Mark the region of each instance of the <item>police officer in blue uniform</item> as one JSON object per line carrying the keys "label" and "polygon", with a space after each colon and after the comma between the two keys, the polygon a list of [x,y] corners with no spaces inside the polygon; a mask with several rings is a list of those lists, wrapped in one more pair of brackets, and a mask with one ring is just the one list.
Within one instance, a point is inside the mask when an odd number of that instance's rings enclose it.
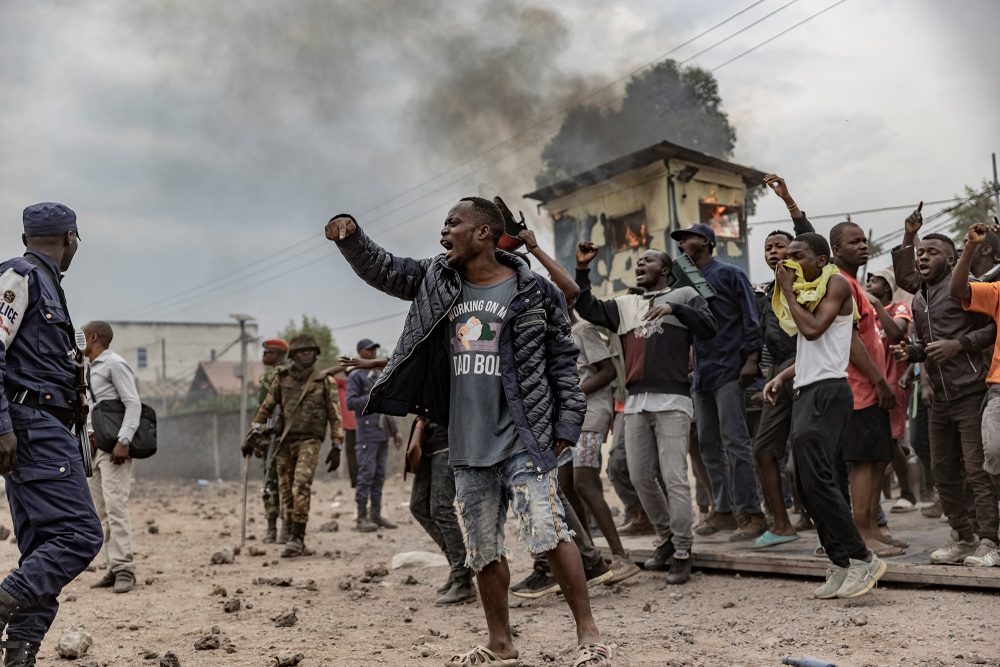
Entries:
{"label": "police officer in blue uniform", "polygon": [[79,443],[72,430],[75,413],[80,408],[75,375],[76,346],[73,329],[60,283],[62,272],[68,269],[80,242],[74,211],[59,203],[40,203],[25,208],[23,216],[25,255],[0,263],[0,474],[4,475],[14,531],[21,556],[17,567],[0,582],[0,633],[6,626],[7,640],[2,643],[5,667],[35,666],[38,649],[58,610],[57,598],[63,587],[79,575],[99,552],[104,537],[87,484]]}

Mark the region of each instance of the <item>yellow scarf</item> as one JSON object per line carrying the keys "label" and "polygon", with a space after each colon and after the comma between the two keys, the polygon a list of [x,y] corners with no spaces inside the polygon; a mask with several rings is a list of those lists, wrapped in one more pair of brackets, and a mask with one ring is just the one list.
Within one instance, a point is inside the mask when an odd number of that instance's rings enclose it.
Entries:
{"label": "yellow scarf", "polygon": [[[794,271],[795,277],[792,288],[797,302],[812,313],[824,296],[831,276],[840,273],[839,269],[833,264],[828,264],[824,266],[819,277],[812,281],[807,281],[804,276],[800,265],[792,260],[784,260],[784,264],[787,269]],[[793,318],[786,299],[779,286],[776,284],[772,298],[772,307],[784,332],[791,336],[796,335],[798,330]],[[854,303],[854,321],[860,318],[856,303]]]}

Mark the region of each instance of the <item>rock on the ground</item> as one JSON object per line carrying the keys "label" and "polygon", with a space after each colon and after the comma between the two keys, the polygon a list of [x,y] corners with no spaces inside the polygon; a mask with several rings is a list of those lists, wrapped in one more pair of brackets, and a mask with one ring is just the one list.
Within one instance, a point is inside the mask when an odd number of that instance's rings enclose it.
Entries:
{"label": "rock on the ground", "polygon": [[424,551],[409,551],[395,554],[392,558],[391,563],[391,569],[410,568],[420,568],[446,566],[449,564],[446,557],[443,554]]}
{"label": "rock on the ground", "polygon": [[291,610],[284,612],[272,618],[275,627],[283,628],[294,626],[298,620],[295,608]]}
{"label": "rock on the ground", "polygon": [[60,657],[67,659],[76,659],[85,655],[93,643],[93,638],[87,631],[81,628],[70,628],[65,631],[60,638],[57,647]]}
{"label": "rock on the ground", "polygon": [[388,576],[389,571],[382,563],[377,565],[372,565],[365,568],[365,576],[372,579]]}
{"label": "rock on the ground", "polygon": [[268,585],[278,587],[290,587],[292,584],[292,577],[280,577],[268,578],[260,577],[254,579],[253,583],[259,585]]}
{"label": "rock on the ground", "polygon": [[215,650],[220,648],[221,642],[219,636],[210,634],[203,637],[194,644],[194,648],[197,650]]}
{"label": "rock on the ground", "polygon": [[248,554],[252,557],[259,557],[264,556],[268,553],[265,549],[259,548],[251,544],[248,549]]}
{"label": "rock on the ground", "polygon": [[159,667],[182,667],[178,657],[173,652],[167,651],[160,659],[159,663]]}
{"label": "rock on the ground", "polygon": [[339,529],[339,523],[335,520],[331,520],[319,526],[318,531],[321,532],[337,532]]}
{"label": "rock on the ground", "polygon": [[160,529],[157,525],[153,524],[154,525],[149,525],[147,528],[148,533],[153,534],[158,534]]}
{"label": "rock on the ground", "polygon": [[11,535],[11,531],[5,526],[0,526],[0,541],[6,540]]}
{"label": "rock on the ground", "polygon": [[240,610],[241,606],[241,599],[235,598],[226,601],[223,606],[224,613],[234,613]]}
{"label": "rock on the ground", "polygon": [[306,657],[301,653],[297,653],[293,654],[286,654],[279,656],[274,656],[275,667],[295,667]]}
{"label": "rock on the ground", "polygon": [[229,547],[225,547],[211,556],[211,564],[233,564],[235,561],[235,552],[233,548]]}

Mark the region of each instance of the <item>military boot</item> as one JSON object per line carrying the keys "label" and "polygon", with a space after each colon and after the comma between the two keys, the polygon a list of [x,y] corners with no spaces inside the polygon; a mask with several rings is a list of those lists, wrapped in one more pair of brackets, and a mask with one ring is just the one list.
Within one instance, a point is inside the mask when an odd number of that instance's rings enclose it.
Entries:
{"label": "military boot", "polygon": [[397,529],[398,526],[381,515],[381,504],[373,504],[371,511],[371,522],[379,527],[389,529]]}
{"label": "military boot", "polygon": [[36,664],[36,657],[40,647],[40,643],[33,642],[25,640],[7,640],[0,643],[4,649],[4,667],[34,667]]}
{"label": "military boot", "polygon": [[437,598],[433,603],[437,606],[445,606],[459,604],[476,599],[476,589],[472,582],[472,576],[470,571],[466,570],[463,573],[455,577],[451,586],[445,594]]}
{"label": "military boot", "polygon": [[264,536],[262,542],[266,544],[274,544],[277,540],[277,517],[267,517],[267,528]]}
{"label": "military boot", "polygon": [[288,558],[301,556],[305,551],[304,537],[306,524],[302,523],[292,523],[290,529],[290,536],[280,556]]}
{"label": "military boot", "polygon": [[377,531],[378,525],[369,519],[367,508],[362,505],[358,505],[358,517],[356,526],[356,530],[359,532],[368,533]]}
{"label": "military boot", "polygon": [[282,519],[281,527],[277,534],[276,542],[280,544],[285,544],[289,539],[289,527],[290,523],[287,519]]}

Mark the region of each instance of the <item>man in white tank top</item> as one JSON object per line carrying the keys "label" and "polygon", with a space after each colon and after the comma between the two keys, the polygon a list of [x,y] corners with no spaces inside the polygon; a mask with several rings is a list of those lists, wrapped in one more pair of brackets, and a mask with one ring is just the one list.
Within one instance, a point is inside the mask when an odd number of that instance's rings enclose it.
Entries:
{"label": "man in white tank top", "polygon": [[[854,307],[849,282],[838,273],[830,276],[824,296],[811,311],[797,302],[793,286],[794,274],[779,263],[776,272],[776,284],[784,296],[799,332],[795,364],[768,383],[764,391],[765,398],[773,402],[785,383],[794,379],[795,396],[792,415],[791,442],[797,470],[796,483],[802,501],[816,525],[820,541],[831,563],[825,583],[813,593],[820,599],[859,597],[871,589],[886,571],[886,564],[867,548],[853,520],[851,510],[838,483],[837,462],[853,407],[853,396],[846,379],[852,338],[857,336],[853,322]],[[825,238],[815,232],[798,235],[788,248],[788,258],[800,264],[805,281],[817,280],[830,260],[830,248]]]}

